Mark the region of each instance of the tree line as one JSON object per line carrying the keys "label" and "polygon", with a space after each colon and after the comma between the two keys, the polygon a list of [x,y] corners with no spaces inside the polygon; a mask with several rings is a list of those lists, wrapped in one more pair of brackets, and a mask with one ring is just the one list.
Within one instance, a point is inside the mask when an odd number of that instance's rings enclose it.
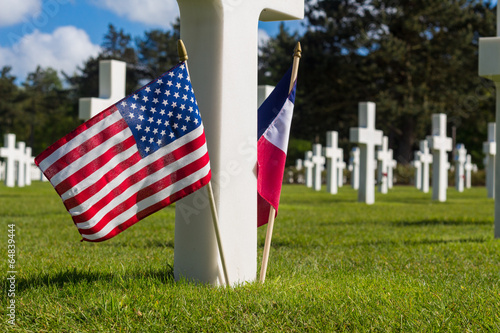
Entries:
{"label": "tree line", "polygon": [[[259,84],[276,84],[291,64],[292,54],[295,43],[300,40],[303,51],[299,72],[297,96],[289,148],[289,163],[302,156],[312,142],[324,143],[326,130],[337,130],[347,159],[349,148],[349,127],[357,127],[358,101],[374,101],[377,105],[377,128],[383,130],[400,163],[407,163],[413,159],[412,151],[418,148],[418,142],[431,132],[431,113],[447,113],[449,122],[448,134],[456,133],[455,141],[464,143],[479,165],[482,161],[481,143],[486,140],[487,123],[495,119],[495,86],[489,81],[478,77],[477,70],[479,37],[495,35],[495,10],[489,1],[467,0],[389,0],[306,0],[304,33],[291,32],[282,25],[278,34],[261,47],[259,58]],[[7,65],[0,70],[0,133],[15,133],[38,153],[78,125],[78,97],[98,96],[98,61],[105,59],[115,59],[127,62],[127,93],[132,92],[146,82],[156,77],[177,63],[176,43],[179,36],[179,20],[169,31],[151,30],[136,38],[111,24],[103,39],[101,52],[97,57],[86,60],[74,75],[63,73],[62,80],[52,68],[38,68],[26,78],[20,87],[16,83]]]}

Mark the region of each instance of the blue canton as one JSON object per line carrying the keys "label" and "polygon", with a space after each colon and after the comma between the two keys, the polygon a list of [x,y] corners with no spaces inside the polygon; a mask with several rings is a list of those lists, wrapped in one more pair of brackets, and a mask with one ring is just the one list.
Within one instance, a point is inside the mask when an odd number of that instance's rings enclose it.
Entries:
{"label": "blue canton", "polygon": [[115,105],[133,133],[140,155],[144,158],[195,129],[201,125],[201,118],[185,63],[180,64]]}

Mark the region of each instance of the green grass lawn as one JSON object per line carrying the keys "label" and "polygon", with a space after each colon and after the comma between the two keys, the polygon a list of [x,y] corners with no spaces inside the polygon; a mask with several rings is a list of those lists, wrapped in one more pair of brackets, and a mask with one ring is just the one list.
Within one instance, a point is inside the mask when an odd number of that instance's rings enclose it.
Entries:
{"label": "green grass lawn", "polygon": [[[173,278],[174,230],[174,207],[169,207],[139,223],[110,241],[95,244],[82,242],[58,196],[48,183],[34,183],[32,187],[9,189],[0,184],[0,214],[3,233],[0,243],[4,276],[9,269],[7,265],[8,224],[16,225],[16,312],[17,326],[7,325],[7,282],[1,295],[0,331],[35,332],[222,332],[343,331],[370,332],[500,332],[500,241],[493,238],[493,200],[486,198],[485,188],[474,188],[458,194],[452,187],[448,191],[448,203],[431,202],[431,194],[423,194],[411,187],[396,187],[386,195],[376,194],[376,204],[369,206],[355,202],[358,194],[346,186],[335,196],[322,192],[318,193],[301,186],[284,185],[279,214],[276,223],[266,284],[253,283],[230,289],[176,282]],[[266,231],[264,227],[259,230],[258,244],[260,257]]]}

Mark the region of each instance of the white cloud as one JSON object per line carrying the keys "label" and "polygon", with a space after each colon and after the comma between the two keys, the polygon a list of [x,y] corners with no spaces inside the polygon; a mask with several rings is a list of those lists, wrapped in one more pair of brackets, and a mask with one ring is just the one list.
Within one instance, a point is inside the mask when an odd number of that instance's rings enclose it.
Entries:
{"label": "white cloud", "polygon": [[31,18],[37,16],[41,10],[42,0],[23,0],[19,1],[5,0],[0,0],[0,26],[8,26],[16,24],[21,22],[25,19]]}
{"label": "white cloud", "polygon": [[73,26],[64,26],[56,29],[52,34],[42,33],[37,30],[30,34],[24,36],[15,44],[11,47],[0,47],[0,68],[7,65],[12,66],[12,74],[16,76],[20,81],[24,81],[28,73],[34,71],[38,65],[44,67],[51,67],[59,71],[62,70],[69,74],[75,73],[76,66],[81,65],[84,60],[91,56],[95,56],[100,52],[100,47],[91,43],[90,39],[86,32]]}
{"label": "white cloud", "polygon": [[165,28],[170,28],[171,25],[180,14],[176,0],[91,0],[95,5],[106,8],[120,16],[123,16],[132,21],[139,22],[149,25],[158,26]]}
{"label": "white cloud", "polygon": [[266,31],[262,29],[259,29],[258,32],[258,43],[259,47],[261,47],[263,46],[269,41],[270,37]]}

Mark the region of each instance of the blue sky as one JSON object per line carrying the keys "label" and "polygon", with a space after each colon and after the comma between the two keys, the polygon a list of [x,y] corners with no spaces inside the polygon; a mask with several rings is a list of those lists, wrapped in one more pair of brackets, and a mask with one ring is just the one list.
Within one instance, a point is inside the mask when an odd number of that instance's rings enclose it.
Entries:
{"label": "blue sky", "polygon": [[[24,81],[27,74],[35,69],[38,64],[45,68],[49,66],[72,74],[77,66],[90,56],[98,54],[103,35],[107,32],[108,24],[111,23],[135,37],[142,36],[145,31],[157,28],[164,29],[169,29],[171,24],[179,14],[176,0],[22,0],[18,1],[8,0],[0,0],[0,68],[8,64],[13,67],[12,74],[18,77],[18,81]],[[280,22],[259,22],[259,37],[264,38],[276,35]],[[292,32],[301,28],[301,21],[288,21],[287,25]]]}

